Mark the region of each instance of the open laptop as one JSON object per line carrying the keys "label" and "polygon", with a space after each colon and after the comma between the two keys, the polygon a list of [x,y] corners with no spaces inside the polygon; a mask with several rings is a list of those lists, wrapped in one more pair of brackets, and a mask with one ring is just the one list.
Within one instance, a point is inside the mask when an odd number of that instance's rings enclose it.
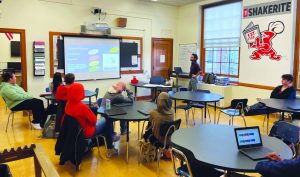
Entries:
{"label": "open laptop", "polygon": [[109,116],[123,115],[128,113],[121,108],[119,107],[112,107],[111,109],[105,110],[105,114]]}
{"label": "open laptop", "polygon": [[266,159],[266,155],[274,151],[266,147],[263,147],[262,141],[261,138],[260,131],[258,126],[254,126],[256,127],[235,128],[234,130],[235,132],[235,136],[237,144],[239,151],[248,157],[253,160],[259,160]]}
{"label": "open laptop", "polygon": [[190,73],[184,72],[183,72],[181,67],[174,67],[174,70],[176,74],[184,75],[188,75]]}

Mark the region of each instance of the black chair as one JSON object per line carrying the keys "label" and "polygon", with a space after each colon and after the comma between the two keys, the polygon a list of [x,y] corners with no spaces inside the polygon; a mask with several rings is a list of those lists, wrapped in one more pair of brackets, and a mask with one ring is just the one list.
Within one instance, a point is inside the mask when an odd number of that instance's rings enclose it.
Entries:
{"label": "black chair", "polygon": [[181,119],[178,119],[172,122],[166,122],[161,124],[160,127],[160,136],[164,136],[164,144],[158,143],[155,144],[155,145],[157,149],[157,173],[159,173],[159,167],[160,159],[162,155],[162,151],[169,148],[169,145],[167,141],[175,131],[179,129],[181,123]]}
{"label": "black chair", "polygon": [[163,85],[164,83],[164,78],[161,76],[151,76],[149,84],[150,82],[150,84],[154,84]]}
{"label": "black chair", "polygon": [[293,158],[295,158],[298,154],[299,145],[300,127],[294,125],[290,123],[283,121],[279,121],[275,122],[269,134],[269,136],[275,137],[282,140],[284,142],[291,147],[291,148],[293,152]]}
{"label": "black chair", "polygon": [[[183,152],[176,148],[172,147],[171,153],[171,157],[173,165],[173,169],[176,175],[179,176],[189,177],[193,177],[192,170],[191,172],[191,167],[187,158]],[[180,167],[176,167],[176,160],[177,158],[180,162]]]}
{"label": "black chair", "polygon": [[[11,117],[12,123],[12,128],[13,126],[14,119],[14,115],[16,112],[20,112],[18,111],[14,111],[10,110],[10,112],[8,116],[7,121],[5,132],[7,132],[8,127],[10,119]],[[23,111],[26,111],[29,119],[29,123],[31,130],[32,128],[30,116],[30,112],[26,110]],[[6,105],[6,100],[2,97],[2,98],[4,101]]]}
{"label": "black chair", "polygon": [[[99,88],[96,88],[95,91],[96,94],[95,95],[96,102],[98,100]],[[82,101],[83,103],[89,105],[90,104],[89,101]]]}
{"label": "black chair", "polygon": [[[187,105],[179,105],[174,108],[177,109],[181,109],[185,111],[186,124],[187,128],[189,124],[188,125],[189,113],[189,109],[190,111],[191,107],[188,103]],[[173,90],[168,92],[169,96],[174,94],[177,92]],[[193,118],[194,120],[194,115]],[[194,123],[195,125],[195,120]]]}
{"label": "black chair", "polygon": [[247,105],[248,99],[233,99],[231,102],[231,109],[226,109],[220,110],[219,117],[218,115],[217,125],[219,122],[221,112],[229,116],[229,125],[233,125],[233,120],[235,116],[242,116],[242,119],[243,117],[245,127],[247,126],[246,124],[244,112],[244,109]]}
{"label": "black chair", "polygon": [[[205,104],[206,103],[198,102],[193,102],[189,105],[193,108],[195,108],[193,109],[192,110],[193,118],[194,120],[195,109],[196,108],[201,109],[201,114],[203,120],[204,115],[203,117],[203,110],[205,107],[204,103]],[[208,90],[197,89],[195,92],[210,93],[210,91]],[[207,106],[208,115],[210,116],[208,116],[210,120],[211,123],[211,120],[209,110]],[[194,123],[195,125],[195,122]]]}

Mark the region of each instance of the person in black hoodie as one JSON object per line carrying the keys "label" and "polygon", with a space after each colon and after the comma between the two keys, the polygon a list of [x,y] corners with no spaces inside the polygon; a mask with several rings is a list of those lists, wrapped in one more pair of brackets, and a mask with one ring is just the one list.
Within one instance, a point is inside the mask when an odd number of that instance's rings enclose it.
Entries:
{"label": "person in black hoodie", "polygon": [[[293,76],[290,74],[286,74],[282,75],[282,82],[281,80],[282,85],[276,87],[272,92],[270,96],[270,98],[281,99],[296,99],[296,90],[292,85],[293,80]],[[252,115],[267,114],[268,112],[267,107],[265,107],[265,105],[261,103],[257,103],[251,106],[247,106],[244,111],[245,113],[245,115]],[[278,111],[271,109],[273,110],[269,110],[269,113],[276,112]]]}

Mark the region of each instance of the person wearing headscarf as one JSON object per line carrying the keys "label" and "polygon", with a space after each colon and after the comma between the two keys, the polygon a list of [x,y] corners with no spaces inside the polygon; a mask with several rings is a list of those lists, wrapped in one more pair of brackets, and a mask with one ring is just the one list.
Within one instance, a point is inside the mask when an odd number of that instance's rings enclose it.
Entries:
{"label": "person wearing headscarf", "polygon": [[[164,142],[164,137],[160,136],[160,125],[165,122],[170,122],[174,121],[174,111],[172,107],[172,101],[169,97],[169,95],[165,92],[161,92],[163,93],[160,93],[157,99],[157,108],[151,111],[150,114],[150,120],[152,128],[152,132],[154,136],[159,142],[163,144]],[[169,143],[170,140],[166,141]]]}
{"label": "person wearing headscarf", "polygon": [[92,112],[88,105],[87,105],[81,102],[84,98],[84,88],[82,84],[78,83],[74,83],[68,88],[67,101],[65,112],[66,114],[72,117],[78,121],[81,127],[86,138],[90,138],[94,136],[96,136],[100,134],[104,134],[106,138],[107,142],[108,154],[106,154],[110,157],[113,155],[117,154],[117,150],[114,148],[113,143],[113,125],[112,121],[108,120],[109,119],[103,118],[97,119],[96,115]]}

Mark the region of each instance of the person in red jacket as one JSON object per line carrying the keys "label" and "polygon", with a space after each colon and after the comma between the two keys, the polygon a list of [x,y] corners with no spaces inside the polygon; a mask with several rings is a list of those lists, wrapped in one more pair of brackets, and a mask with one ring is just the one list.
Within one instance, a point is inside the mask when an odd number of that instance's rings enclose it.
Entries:
{"label": "person in red jacket", "polygon": [[84,88],[82,84],[78,83],[74,83],[68,88],[67,101],[65,112],[66,114],[71,116],[76,119],[79,123],[83,130],[83,132],[86,138],[90,138],[94,136],[96,136],[100,134],[104,134],[106,138],[107,142],[108,153],[107,156],[110,157],[118,153],[116,149],[114,148],[112,138],[113,140],[113,123],[109,119],[103,118],[97,119],[96,115],[95,115],[87,105],[81,102],[84,98]]}
{"label": "person in red jacket", "polygon": [[67,95],[68,89],[70,86],[70,85],[74,83],[75,77],[73,73],[69,73],[64,76],[65,85],[61,84],[60,87],[59,85],[56,91],[56,100],[59,101],[67,101]]}

